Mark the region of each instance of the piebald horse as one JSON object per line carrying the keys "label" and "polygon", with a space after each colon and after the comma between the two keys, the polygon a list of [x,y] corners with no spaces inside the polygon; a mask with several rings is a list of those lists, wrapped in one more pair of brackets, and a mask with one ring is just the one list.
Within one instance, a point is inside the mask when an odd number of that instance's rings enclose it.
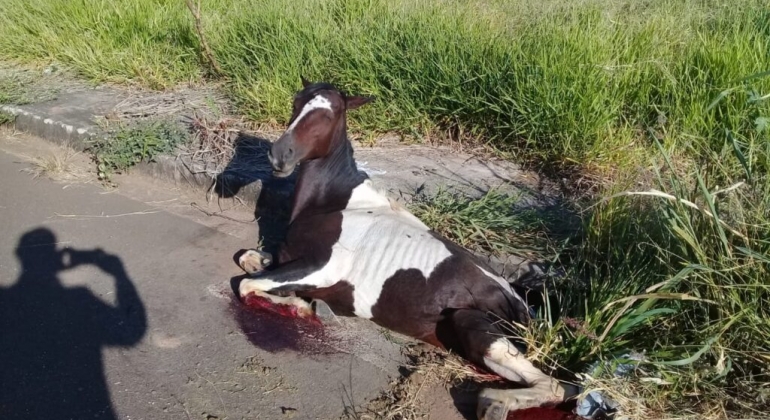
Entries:
{"label": "piebald horse", "polygon": [[502,320],[526,324],[529,320],[528,306],[507,282],[467,250],[439,236],[404,208],[375,189],[366,174],[358,171],[353,155],[353,148],[347,136],[346,113],[371,101],[372,97],[348,96],[328,83],[310,83],[303,79],[304,88],[294,96],[293,112],[288,128],[271,147],[269,158],[276,177],[288,177],[299,165],[299,172],[292,204],[288,231],[274,264],[271,255],[255,250],[247,250],[238,259],[240,267],[250,275],[237,286],[241,298],[267,299],[278,305],[291,305],[292,313],[302,316],[314,315],[309,301],[321,299],[338,315],[367,318],[381,326],[451,351],[525,388],[513,389],[485,389],[480,392],[477,411],[480,420],[505,419],[509,411],[562,402],[576,393],[574,388],[545,374],[525,358],[523,345],[506,338],[496,323]]}

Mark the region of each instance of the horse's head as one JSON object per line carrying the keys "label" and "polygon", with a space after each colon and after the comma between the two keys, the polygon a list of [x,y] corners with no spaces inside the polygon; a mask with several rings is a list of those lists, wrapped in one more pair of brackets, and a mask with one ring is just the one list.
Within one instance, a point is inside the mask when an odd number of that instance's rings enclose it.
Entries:
{"label": "horse's head", "polygon": [[295,95],[293,105],[293,113],[287,129],[284,133],[272,146],[269,156],[276,177],[288,177],[293,171],[298,163],[325,157],[332,151],[335,134],[340,134],[337,130],[344,121],[347,110],[354,109],[373,100],[373,97],[357,96],[347,96],[333,85],[325,83],[309,83],[303,77],[302,81],[304,88]]}

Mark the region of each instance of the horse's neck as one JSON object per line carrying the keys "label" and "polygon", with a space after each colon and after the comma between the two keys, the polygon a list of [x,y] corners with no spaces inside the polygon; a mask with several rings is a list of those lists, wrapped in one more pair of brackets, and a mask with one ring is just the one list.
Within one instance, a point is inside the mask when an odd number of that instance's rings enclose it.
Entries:
{"label": "horse's neck", "polygon": [[354,188],[362,183],[368,177],[358,171],[353,156],[353,148],[346,136],[344,125],[338,130],[332,142],[333,151],[325,157],[306,162],[301,164],[293,201],[291,218],[292,222],[302,215],[306,215],[338,211],[345,208]]}

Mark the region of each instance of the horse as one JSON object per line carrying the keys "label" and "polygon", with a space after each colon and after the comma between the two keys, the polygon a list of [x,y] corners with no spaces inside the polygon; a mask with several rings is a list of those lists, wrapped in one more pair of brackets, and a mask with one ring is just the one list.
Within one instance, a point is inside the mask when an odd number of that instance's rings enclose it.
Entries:
{"label": "horse", "polygon": [[272,145],[268,154],[274,177],[288,177],[299,167],[290,213],[288,230],[274,260],[271,254],[254,249],[244,250],[236,260],[247,275],[236,287],[242,301],[255,298],[290,307],[295,316],[309,317],[314,314],[310,301],[323,300],[336,315],[366,318],[383,327],[450,351],[524,388],[512,389],[483,388],[478,395],[477,415],[480,420],[503,420],[510,411],[562,403],[576,394],[576,388],[545,374],[525,358],[526,346],[518,340],[509,339],[499,325],[500,320],[527,325],[530,319],[529,307],[509,283],[469,251],[437,234],[401,205],[375,189],[369,177],[357,169],[352,146],[347,134],[347,112],[375,100],[368,96],[348,96],[330,83],[311,83],[301,78],[303,88],[293,97],[293,112],[287,129]]}

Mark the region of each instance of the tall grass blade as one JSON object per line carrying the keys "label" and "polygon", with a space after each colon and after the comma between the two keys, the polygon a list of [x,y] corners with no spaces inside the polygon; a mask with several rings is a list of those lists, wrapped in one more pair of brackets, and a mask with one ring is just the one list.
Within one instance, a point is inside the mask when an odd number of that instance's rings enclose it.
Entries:
{"label": "tall grass blade", "polygon": [[712,337],[696,352],[691,356],[684,359],[677,360],[671,361],[657,361],[656,363],[661,365],[672,366],[685,366],[690,365],[694,363],[699,360],[701,356],[709,350],[713,344],[717,341],[717,337]]}

